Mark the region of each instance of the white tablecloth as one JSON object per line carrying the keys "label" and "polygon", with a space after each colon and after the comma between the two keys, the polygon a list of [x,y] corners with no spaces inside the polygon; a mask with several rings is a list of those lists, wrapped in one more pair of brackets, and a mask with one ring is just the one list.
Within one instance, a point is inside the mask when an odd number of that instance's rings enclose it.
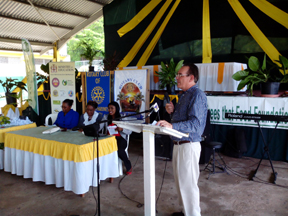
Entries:
{"label": "white tablecloth", "polygon": [[[201,90],[206,91],[237,91],[237,87],[239,82],[232,79],[232,75],[239,70],[246,69],[248,65],[240,63],[228,62],[226,63],[198,63],[196,64],[199,70],[199,77],[198,85]],[[157,82],[158,77],[154,76],[156,71],[161,71],[161,65],[149,65],[141,67],[132,66],[121,68],[122,69],[148,69],[150,72],[150,90],[159,90],[159,82]],[[223,66],[223,80],[220,75],[221,71],[219,65]],[[242,90],[242,91],[246,91],[246,87]],[[177,87],[176,85],[176,90],[180,90]]]}
{"label": "white tablecloth", "polygon": [[[93,160],[85,162],[76,163],[72,161],[68,161],[51,157],[20,150],[12,149],[5,146],[5,171],[19,176],[23,176],[23,178],[32,178],[34,182],[41,181],[48,185],[55,184],[57,188],[64,187],[64,191],[72,191],[76,194],[83,194],[89,191],[89,186],[98,186],[97,181],[97,157],[94,161],[94,174],[93,183],[92,185],[93,165]],[[111,154],[99,157],[100,171],[100,180],[104,180],[109,177],[119,177],[117,150]]]}
{"label": "white tablecloth", "polygon": [[[201,90],[206,91],[237,91],[237,87],[239,83],[239,81],[234,81],[236,80],[232,79],[232,75],[238,71],[248,68],[246,64],[236,63],[223,63],[224,65],[223,75],[223,79],[220,78],[220,71],[218,71],[220,63],[206,63],[204,64],[195,64],[198,66],[199,72],[199,78],[198,85]],[[242,91],[246,91],[245,87]]]}
{"label": "white tablecloth", "polygon": [[4,167],[4,162],[3,151],[4,150],[0,149],[0,169],[1,171]]}
{"label": "white tablecloth", "polygon": [[[4,165],[4,170],[25,178],[32,178],[33,181],[41,181],[46,183],[47,185],[54,184],[58,187],[64,187],[64,191],[72,191],[76,194],[83,194],[89,191],[89,186],[98,186],[97,181],[97,173],[96,169],[97,165],[97,152],[96,145],[92,137],[88,137],[77,131],[75,132],[68,131],[63,133],[59,131],[52,134],[41,134],[47,127],[38,127],[24,130],[9,132],[5,134]],[[116,139],[110,136],[99,138],[99,153],[100,175],[100,181],[110,177],[115,178],[119,176],[117,146]],[[94,173],[93,183],[92,181],[93,171]]]}

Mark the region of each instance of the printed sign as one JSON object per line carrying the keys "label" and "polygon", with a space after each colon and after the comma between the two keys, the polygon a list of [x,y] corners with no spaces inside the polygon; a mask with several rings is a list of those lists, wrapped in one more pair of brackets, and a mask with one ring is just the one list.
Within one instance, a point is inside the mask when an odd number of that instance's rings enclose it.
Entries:
{"label": "printed sign", "polygon": [[[254,97],[246,97],[212,96],[207,96],[208,103],[208,107],[211,113],[211,124],[216,124],[242,126],[258,127],[257,123],[253,120],[239,119],[229,119],[225,118],[225,113],[238,113],[268,115],[281,115],[288,116],[288,98],[276,98]],[[274,128],[277,122],[273,121],[260,121],[261,127],[270,128]],[[277,128],[282,129],[288,129],[288,122],[280,122]]]}
{"label": "printed sign", "polygon": [[50,64],[49,62],[50,80],[51,104],[52,113],[57,113],[61,111],[62,109],[62,102],[66,99],[70,99],[74,101],[72,107],[76,112],[76,108],[75,87],[75,63],[73,62],[51,62]]}
{"label": "printed sign", "polygon": [[108,114],[108,105],[110,102],[110,90],[111,92],[110,83],[110,71],[95,71],[93,72],[87,72],[86,79],[87,102],[90,100],[97,102],[98,106],[97,111],[102,113],[104,114]]}
{"label": "printed sign", "polygon": [[[144,111],[148,108],[145,102],[150,99],[146,97],[146,93],[148,92],[147,85],[147,78],[148,70],[144,69],[140,70],[115,70],[114,95],[115,100],[119,103],[122,114],[129,115]],[[139,114],[136,118],[141,120],[144,119],[145,114]]]}

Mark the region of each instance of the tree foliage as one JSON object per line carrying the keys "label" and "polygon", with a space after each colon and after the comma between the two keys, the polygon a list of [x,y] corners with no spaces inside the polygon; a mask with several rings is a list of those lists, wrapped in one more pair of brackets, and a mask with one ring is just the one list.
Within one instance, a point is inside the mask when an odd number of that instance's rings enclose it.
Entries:
{"label": "tree foliage", "polygon": [[[70,40],[67,44],[68,48],[68,53],[71,57],[71,61],[77,61],[84,60],[81,56],[85,51],[84,47],[79,45],[84,43],[88,44],[91,48],[93,50],[101,50],[104,54],[104,33],[103,22],[103,18],[100,19],[84,29],[72,38]],[[97,56],[96,54],[95,60],[96,59],[104,58],[100,52]],[[87,60],[89,59],[84,59]]]}

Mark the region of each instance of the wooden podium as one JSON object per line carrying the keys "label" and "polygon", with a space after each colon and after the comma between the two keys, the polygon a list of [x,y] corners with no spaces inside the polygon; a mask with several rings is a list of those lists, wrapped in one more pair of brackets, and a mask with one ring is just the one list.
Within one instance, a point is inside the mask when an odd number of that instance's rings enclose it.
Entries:
{"label": "wooden podium", "polygon": [[143,144],[144,178],[144,209],[145,216],[155,216],[156,212],[155,193],[155,155],[154,138],[154,134],[171,135],[178,138],[187,137],[190,135],[176,131],[176,130],[158,126],[144,124],[130,123],[123,121],[113,121],[113,123],[122,128],[128,129],[134,132],[138,133],[143,132]]}

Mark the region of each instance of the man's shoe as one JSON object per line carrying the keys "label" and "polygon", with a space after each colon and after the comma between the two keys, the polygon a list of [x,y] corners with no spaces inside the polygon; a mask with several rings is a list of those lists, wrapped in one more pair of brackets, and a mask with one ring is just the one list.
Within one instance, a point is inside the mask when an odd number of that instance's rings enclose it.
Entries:
{"label": "man's shoe", "polygon": [[175,212],[171,215],[174,216],[184,216],[184,213],[180,212]]}

